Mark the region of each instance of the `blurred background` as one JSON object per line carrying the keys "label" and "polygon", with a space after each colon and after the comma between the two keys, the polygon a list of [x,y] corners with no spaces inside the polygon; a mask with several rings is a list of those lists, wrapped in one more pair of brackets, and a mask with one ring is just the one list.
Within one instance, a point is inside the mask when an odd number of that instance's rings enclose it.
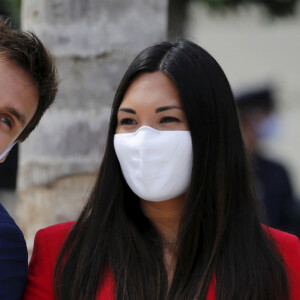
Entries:
{"label": "blurred background", "polygon": [[240,115],[243,134],[252,164],[256,190],[262,213],[262,221],[267,224],[300,235],[300,219],[299,215],[300,175],[300,79],[300,1],[294,0],[257,1],[253,0],[186,0],[118,0],[114,1],[98,0],[0,0],[0,15],[9,16],[14,27],[34,31],[55,55],[61,79],[61,84],[56,102],[27,141],[14,150],[4,164],[0,165],[0,200],[13,216],[24,233],[30,253],[32,248],[35,232],[39,229],[55,223],[74,219],[87,198],[94,181],[104,148],[111,104],[117,86],[126,68],[134,56],[143,48],[155,42],[168,38],[174,39],[180,37],[191,39],[211,53],[223,68],[233,89]]}

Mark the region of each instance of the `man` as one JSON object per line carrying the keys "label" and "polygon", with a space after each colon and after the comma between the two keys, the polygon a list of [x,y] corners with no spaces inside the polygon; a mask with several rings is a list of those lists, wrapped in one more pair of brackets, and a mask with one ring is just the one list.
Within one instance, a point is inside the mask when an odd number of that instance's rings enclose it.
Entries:
{"label": "man", "polygon": [[291,182],[287,171],[283,165],[274,160],[265,157],[259,146],[259,141],[264,138],[271,136],[276,128],[276,124],[274,116],[275,102],[272,89],[267,88],[249,91],[237,97],[237,105],[240,113],[243,137],[246,147],[251,154],[251,160],[253,165],[255,185],[256,191],[260,206],[265,215],[264,223],[272,227],[291,232],[297,235],[300,233],[297,223],[298,213],[298,205],[294,198]]}
{"label": "man", "polygon": [[[12,29],[8,21],[0,18],[0,161],[3,162],[11,149],[16,143],[24,141],[38,124],[42,116],[46,110],[53,102],[57,91],[57,76],[55,67],[51,56],[40,41],[33,33],[27,32],[22,32]],[[25,241],[22,233],[18,227],[2,205],[0,203],[0,299],[6,299],[17,300],[21,299],[27,276],[27,250]]]}

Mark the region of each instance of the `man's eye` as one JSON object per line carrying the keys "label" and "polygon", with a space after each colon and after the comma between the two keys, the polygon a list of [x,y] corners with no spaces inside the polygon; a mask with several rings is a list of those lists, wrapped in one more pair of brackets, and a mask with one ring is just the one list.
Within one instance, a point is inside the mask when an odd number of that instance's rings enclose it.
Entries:
{"label": "man's eye", "polygon": [[12,121],[5,117],[0,117],[0,121],[10,128],[10,130],[13,126],[13,125]]}
{"label": "man's eye", "polygon": [[176,122],[180,122],[180,120],[178,118],[174,117],[163,117],[160,122],[161,123]]}
{"label": "man's eye", "polygon": [[134,120],[130,118],[124,118],[126,119],[122,119],[120,123],[122,124],[120,125],[134,125],[138,123]]}

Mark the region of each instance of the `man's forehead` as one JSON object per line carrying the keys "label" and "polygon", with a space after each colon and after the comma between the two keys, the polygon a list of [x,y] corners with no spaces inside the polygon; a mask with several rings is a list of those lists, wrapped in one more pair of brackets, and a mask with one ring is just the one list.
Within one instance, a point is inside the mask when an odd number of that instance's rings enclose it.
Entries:
{"label": "man's forehead", "polygon": [[5,111],[13,115],[22,125],[26,125],[33,116],[37,108],[39,96],[38,93],[38,88],[28,73],[13,61],[6,59],[0,59],[0,110]]}

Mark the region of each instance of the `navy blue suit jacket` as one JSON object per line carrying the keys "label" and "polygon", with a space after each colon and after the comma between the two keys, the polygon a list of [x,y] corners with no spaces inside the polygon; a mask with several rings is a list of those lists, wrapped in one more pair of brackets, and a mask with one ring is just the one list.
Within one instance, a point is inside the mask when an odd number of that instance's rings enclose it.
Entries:
{"label": "navy blue suit jacket", "polygon": [[292,233],[300,237],[300,230],[297,219],[299,218],[298,206],[297,202],[294,198],[290,179],[286,169],[276,161],[265,158],[259,155],[255,155],[253,158],[253,163],[255,174],[257,194],[258,198],[261,202],[262,208],[265,213],[266,219],[264,223],[271,227]]}
{"label": "navy blue suit jacket", "polygon": [[28,268],[28,256],[26,244],[24,237],[21,231],[14,221],[2,205],[0,203],[0,300],[18,300],[22,299],[23,292],[26,284]]}

